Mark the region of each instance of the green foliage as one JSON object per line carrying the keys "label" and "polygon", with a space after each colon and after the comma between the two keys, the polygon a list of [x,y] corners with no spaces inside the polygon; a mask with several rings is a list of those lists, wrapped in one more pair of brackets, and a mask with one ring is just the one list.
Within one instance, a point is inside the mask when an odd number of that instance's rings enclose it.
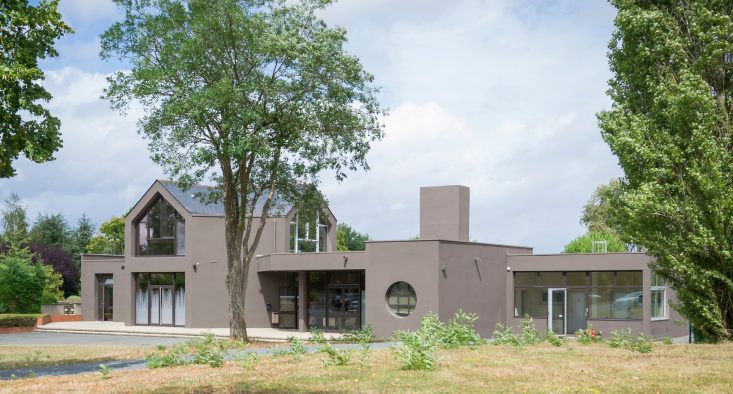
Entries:
{"label": "green foliage", "polygon": [[595,329],[592,325],[588,325],[586,329],[580,329],[576,331],[575,335],[578,342],[582,344],[587,345],[592,343],[596,343],[603,342],[602,333],[601,331]]}
{"label": "green foliage", "polygon": [[634,351],[641,353],[648,353],[652,351],[654,340],[652,337],[644,335],[645,334],[641,334],[629,345],[629,350]]}
{"label": "green foliage", "polygon": [[59,214],[52,215],[44,214],[39,214],[30,232],[30,242],[45,245],[57,245],[69,251],[70,239],[70,230],[67,222],[63,215]]}
{"label": "green foliage", "polygon": [[558,347],[562,346],[567,343],[567,339],[565,337],[561,337],[552,331],[548,331],[545,336],[545,338],[547,342],[554,346]]}
{"label": "green foliage", "polygon": [[9,327],[32,327],[36,326],[38,318],[44,316],[37,314],[0,314],[0,327],[4,328]]}
{"label": "green foliage", "polygon": [[242,352],[237,354],[234,358],[239,364],[242,368],[246,370],[250,370],[255,368],[259,360],[257,354],[250,352]]}
{"label": "green foliage", "polygon": [[373,325],[369,324],[360,330],[356,331],[347,332],[343,334],[343,340],[350,343],[369,343],[375,341]]}
{"label": "green foliage", "polygon": [[0,255],[0,311],[12,313],[40,313],[41,298],[46,287],[46,270],[42,264],[33,264],[30,252],[25,249],[12,248],[6,255]]}
{"label": "green foliage", "polygon": [[615,218],[613,208],[611,205],[611,199],[621,193],[621,181],[618,179],[612,179],[609,183],[599,185],[594,192],[588,202],[584,205],[580,222],[585,225],[589,232],[593,232],[607,234],[611,234],[619,237],[622,232],[620,231],[619,224]]}
{"label": "green foliage", "polygon": [[403,369],[408,370],[431,370],[438,367],[438,357],[437,353],[438,347],[434,338],[431,338],[427,332],[420,330],[414,332],[399,332],[394,335],[401,343],[395,347],[397,357],[401,364]]}
{"label": "green foliage", "polygon": [[[424,337],[431,338],[435,345],[441,348],[456,348],[462,346],[473,346],[485,343],[485,342],[476,331],[474,327],[474,323],[478,318],[477,314],[463,312],[462,310],[458,310],[448,322],[444,323],[440,321],[437,314],[430,312],[422,318],[419,331],[423,333]],[[398,340],[404,332],[397,332],[396,336]]]}
{"label": "green foliage", "polygon": [[16,193],[11,193],[10,197],[5,200],[5,207],[2,212],[2,220],[3,230],[2,239],[13,247],[18,247],[27,240],[28,234],[28,226],[26,209],[19,197]]}
{"label": "green foliage", "polygon": [[64,299],[64,293],[62,289],[63,283],[63,279],[62,275],[54,270],[53,267],[47,265],[43,265],[44,273],[44,286],[40,304],[53,304]]}
{"label": "green foliage", "polygon": [[76,303],[80,303],[81,301],[81,300],[80,296],[76,295],[72,295],[68,297],[67,296],[66,301],[69,302]]}
{"label": "green foliage", "polygon": [[84,213],[79,219],[75,228],[70,231],[68,244],[69,250],[77,264],[79,264],[81,254],[86,252],[86,250],[94,235],[95,231],[95,227],[91,220]]}
{"label": "green foliage", "polygon": [[369,240],[368,234],[362,234],[353,229],[348,225],[344,223],[339,223],[337,226],[337,251],[364,251],[366,246],[365,241]]}
{"label": "green foliage", "polygon": [[319,346],[319,351],[326,354],[327,358],[323,361],[325,366],[343,366],[348,364],[351,360],[351,355],[352,351],[348,349],[337,349],[333,347],[330,343],[326,343]]}
{"label": "green foliage", "polygon": [[312,330],[311,331],[311,341],[317,344],[325,344],[326,342],[325,336],[323,331],[319,329],[314,329]]}
{"label": "green foliage", "polygon": [[529,345],[535,344],[540,342],[544,339],[535,326],[532,318],[526,315],[524,319],[520,322],[520,339],[522,344]]}
{"label": "green foliage", "polygon": [[667,336],[662,339],[662,343],[666,345],[672,345],[673,343],[673,341],[671,337]]}
{"label": "green foliage", "polygon": [[276,349],[272,351],[272,355],[277,356],[286,356],[290,355],[299,356],[303,355],[307,353],[304,343],[299,339],[291,336],[288,340],[290,347],[287,349]]}
{"label": "green foliage", "polygon": [[733,227],[733,64],[733,27],[730,3],[725,1],[661,2],[615,0],[611,3],[618,9],[613,36],[609,45],[609,61],[613,74],[608,92],[613,102],[612,108],[597,115],[603,138],[617,157],[624,174],[620,193],[609,200],[623,231],[622,238],[637,245],[656,258],[651,267],[666,278],[677,294],[676,309],[700,331],[702,339],[712,341],[733,338],[733,279],[733,246],[729,229]]}
{"label": "green foliage", "polygon": [[593,253],[593,241],[607,241],[607,252],[613,253],[614,252],[625,252],[627,251],[625,243],[616,235],[613,233],[605,233],[591,231],[573,240],[564,247],[563,253]]}
{"label": "green foliage", "polygon": [[100,364],[99,367],[99,371],[101,376],[103,380],[109,379],[109,374],[111,373],[112,369],[108,366],[104,364]]}
{"label": "green foliage", "polygon": [[613,348],[625,348],[629,346],[633,342],[633,338],[631,335],[631,329],[626,329],[624,330],[613,330],[611,333],[611,338],[608,342],[609,346]]}
{"label": "green foliage", "polygon": [[208,333],[202,338],[195,338],[187,341],[183,344],[177,345],[171,348],[161,350],[157,353],[150,354],[146,357],[147,367],[151,369],[182,365],[195,364],[208,365],[212,367],[219,367],[223,366],[224,360],[224,355],[223,351],[226,346],[225,341],[216,340],[213,334]]}
{"label": "green foliage", "polygon": [[359,364],[361,367],[365,367],[369,366],[369,358],[371,354],[371,347],[372,346],[367,343],[362,343],[361,349],[360,347],[358,358],[359,356]]}
{"label": "green foliage", "polygon": [[511,347],[520,348],[524,345],[523,344],[520,338],[514,331],[511,327],[506,326],[501,323],[497,323],[494,331],[492,335],[494,345],[506,345]]}
{"label": "green foliage", "polygon": [[86,253],[97,254],[111,254],[120,255],[124,253],[124,217],[119,217],[115,216],[100,225],[99,234],[90,239],[86,247]]}
{"label": "green foliage", "polygon": [[0,1],[0,73],[0,135],[0,178],[7,178],[16,175],[11,163],[21,154],[38,164],[53,159],[52,154],[62,146],[59,132],[60,121],[42,106],[42,102],[48,102],[52,96],[39,82],[44,79],[44,74],[38,65],[38,60],[59,55],[53,47],[54,42],[62,36],[73,31],[65,24],[57,10],[58,0],[42,1],[36,5],[29,5],[27,1]]}
{"label": "green foliage", "polygon": [[[377,90],[372,85],[374,77],[364,70],[357,57],[345,53],[346,33],[344,29],[331,27],[318,16],[331,1],[241,1],[153,0],[143,2],[118,1],[124,20],[115,23],[101,35],[101,55],[104,59],[119,58],[130,64],[129,71],[120,71],[110,76],[104,94],[114,109],[124,112],[130,102],[141,102],[146,112],[138,123],[140,132],[147,140],[152,159],[184,189],[197,182],[214,181],[217,187],[201,198],[206,201],[223,201],[227,226],[225,237],[230,284],[241,283],[255,254],[267,216],[272,212],[274,196],[297,203],[306,191],[302,184],[317,186],[319,173],[329,170],[341,181],[347,172],[367,167],[366,157],[372,141],[380,139],[383,134],[380,118],[384,113],[377,100]],[[231,310],[233,338],[245,338],[243,307]],[[262,220],[242,220],[256,205],[263,206]],[[245,305],[244,292],[229,291],[234,303]]]}

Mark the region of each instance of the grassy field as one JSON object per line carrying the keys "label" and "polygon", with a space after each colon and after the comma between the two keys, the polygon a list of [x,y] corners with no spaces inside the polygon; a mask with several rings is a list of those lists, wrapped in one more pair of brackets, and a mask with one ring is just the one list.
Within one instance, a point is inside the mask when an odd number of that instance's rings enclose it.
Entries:
{"label": "grassy field", "polygon": [[38,392],[53,387],[55,392],[282,392],[293,393],[316,392],[575,392],[587,393],[608,392],[676,393],[681,392],[733,392],[733,344],[711,345],[671,345],[655,344],[653,352],[645,354],[635,353],[598,344],[584,346],[574,342],[559,348],[544,344],[517,350],[500,346],[486,345],[473,349],[441,350],[440,367],[434,371],[402,371],[391,350],[373,351],[366,367],[358,365],[355,353],[351,365],[324,367],[324,354],[313,354],[300,357],[262,357],[244,367],[234,360],[223,367],[187,366],[128,372],[113,372],[105,377],[98,373],[64,377],[40,378],[3,382],[0,386],[0,391]]}
{"label": "grassy field", "polygon": [[113,360],[138,359],[144,358],[146,353],[152,352],[155,348],[151,346],[146,347],[120,346],[65,346],[43,345],[0,345],[0,369],[32,368],[56,365],[62,365],[89,362],[99,362]]}

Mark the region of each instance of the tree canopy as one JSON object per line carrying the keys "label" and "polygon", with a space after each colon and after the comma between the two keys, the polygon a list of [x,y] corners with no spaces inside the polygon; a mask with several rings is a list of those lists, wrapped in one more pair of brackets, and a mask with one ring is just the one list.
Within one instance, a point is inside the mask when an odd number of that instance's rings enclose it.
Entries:
{"label": "tree canopy", "polygon": [[364,251],[366,246],[365,241],[369,240],[368,234],[361,234],[348,225],[340,222],[337,226],[337,251]]}
{"label": "tree canopy", "polygon": [[54,159],[52,154],[61,147],[62,143],[59,132],[60,121],[55,117],[40,103],[51,99],[51,94],[38,82],[44,79],[44,73],[38,66],[38,59],[57,56],[57,52],[53,46],[54,42],[62,36],[73,31],[65,24],[57,10],[58,0],[42,1],[35,6],[28,5],[28,0],[0,1],[0,178],[7,178],[16,175],[11,163],[22,154],[32,161],[39,163]]}
{"label": "tree canopy", "polygon": [[[185,189],[194,182],[213,181],[218,185],[215,192],[201,197],[207,201],[221,200],[224,206],[228,272],[226,282],[230,297],[230,327],[233,338],[246,339],[244,305],[249,267],[276,195],[298,202],[304,184],[317,185],[319,172],[330,169],[339,180],[345,179],[347,171],[367,168],[366,157],[371,142],[382,137],[381,116],[384,112],[378,103],[372,75],[364,70],[358,58],[345,52],[346,30],[329,26],[316,14],[330,4],[330,0],[304,0],[292,2],[269,0],[152,0],[148,1],[114,0],[122,8],[124,20],[113,24],[102,36],[102,58],[123,58],[132,68],[109,77],[105,95],[114,108],[123,111],[132,99],[141,102],[148,111],[138,125],[140,133],[147,139],[152,158]],[[254,218],[255,206],[262,207],[262,216]]]}
{"label": "tree canopy", "polygon": [[614,209],[610,200],[620,193],[621,184],[621,180],[617,179],[612,179],[609,183],[599,185],[594,192],[588,202],[584,205],[581,217],[580,222],[586,226],[588,230],[592,232],[609,233],[620,235],[621,231],[618,224],[614,220]]}
{"label": "tree canopy", "polygon": [[[609,232],[589,231],[589,232],[573,240],[564,247],[563,253],[602,253],[606,252],[610,253],[627,252],[626,246],[622,240],[613,232]],[[600,244],[602,241],[605,245]],[[594,242],[596,243],[594,247]]]}
{"label": "tree canopy", "polygon": [[652,267],[663,275],[677,292],[677,309],[690,320],[700,340],[733,338],[733,204],[733,137],[731,120],[733,116],[733,2],[710,0],[688,2],[614,0],[612,4],[618,9],[613,36],[609,45],[609,59],[613,77],[610,82],[609,94],[613,101],[613,108],[598,115],[603,137],[617,157],[624,172],[619,195],[611,200],[623,230],[622,237],[642,247],[656,258]]}
{"label": "tree canopy", "polygon": [[124,253],[124,230],[125,226],[124,217],[119,217],[115,216],[100,225],[99,234],[93,237],[88,244],[86,251],[87,253],[98,254],[113,254],[120,255]]}
{"label": "tree canopy", "polygon": [[19,196],[13,192],[5,202],[5,207],[2,211],[2,220],[3,230],[2,239],[12,245],[19,245],[26,240],[28,233],[28,223],[26,210],[21,201]]}

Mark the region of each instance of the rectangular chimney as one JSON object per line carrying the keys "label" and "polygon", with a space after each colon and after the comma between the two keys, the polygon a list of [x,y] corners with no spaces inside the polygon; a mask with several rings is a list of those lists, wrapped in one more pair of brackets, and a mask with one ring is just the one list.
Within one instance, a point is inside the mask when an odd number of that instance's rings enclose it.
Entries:
{"label": "rectangular chimney", "polygon": [[469,241],[469,221],[470,189],[465,186],[449,186],[420,187],[420,239],[434,239],[460,241]]}

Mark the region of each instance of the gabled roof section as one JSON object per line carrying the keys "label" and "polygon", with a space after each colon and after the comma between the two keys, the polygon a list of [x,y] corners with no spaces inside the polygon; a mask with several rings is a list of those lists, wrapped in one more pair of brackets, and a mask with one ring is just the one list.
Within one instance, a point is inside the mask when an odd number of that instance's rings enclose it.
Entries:
{"label": "gabled roof section", "polygon": [[[157,180],[191,215],[198,216],[224,216],[224,207],[222,202],[207,204],[201,201],[199,195],[205,195],[211,191],[214,187],[203,185],[194,185],[189,189],[184,191],[173,182],[166,180]],[[285,216],[293,208],[293,204],[276,195],[271,204],[270,215],[272,217]],[[258,200],[254,210],[254,216],[257,217],[261,216],[265,201],[267,196],[261,196]]]}

